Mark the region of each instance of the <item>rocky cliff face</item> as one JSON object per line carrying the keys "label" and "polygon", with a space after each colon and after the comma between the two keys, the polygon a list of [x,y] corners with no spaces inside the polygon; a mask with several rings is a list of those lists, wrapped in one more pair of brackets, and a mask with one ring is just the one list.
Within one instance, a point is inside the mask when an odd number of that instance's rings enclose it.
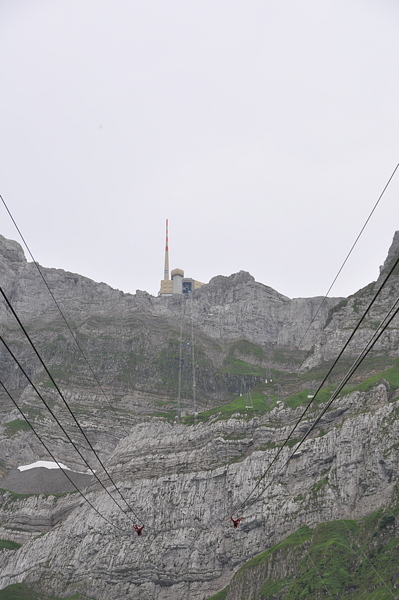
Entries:
{"label": "rocky cliff face", "polygon": [[32,586],[66,597],[78,591],[98,600],[130,598],[142,600],[184,598],[203,600],[228,583],[234,571],[248,559],[261,552],[301,526],[337,519],[359,517],[389,504],[397,491],[399,427],[397,398],[382,384],[367,393],[356,392],[339,400],[298,454],[286,462],[292,450],[285,449],[272,477],[268,477],[258,490],[262,494],[246,512],[242,527],[235,530],[229,521],[230,515],[252,489],[301,410],[290,410],[281,405],[263,417],[248,421],[240,417],[193,426],[175,425],[160,421],[136,424],[107,460],[107,465],[135,512],[146,524],[142,539],[133,534],[131,524],[105,493],[95,486],[86,492],[98,511],[122,529],[116,531],[75,494],[60,498],[39,496],[17,499],[7,492],[3,492],[0,537],[24,543],[18,551],[3,551],[0,587],[24,580]]}
{"label": "rocky cliff face", "polygon": [[[268,367],[288,373],[290,352],[297,347],[305,372],[334,357],[379,282],[346,299],[328,299],[318,311],[321,299],[289,299],[242,272],[230,277],[216,277],[182,305],[181,297],[155,298],[142,291],[133,296],[63,271],[44,268],[45,277],[71,324],[105,390],[106,399],[95,384],[33,264],[27,262],[18,244],[0,237],[0,274],[2,287],[37,344],[93,444],[134,511],[125,515],[95,481],[84,491],[93,506],[117,528],[101,518],[78,494],[19,496],[1,489],[0,538],[23,544],[18,550],[1,550],[0,589],[23,580],[35,589],[65,597],[78,593],[97,600],[130,598],[144,600],[205,599],[226,585],[240,566],[299,527],[344,518],[358,518],[394,501],[397,497],[399,427],[397,386],[383,381],[363,392],[360,388],[339,398],[298,452],[292,447],[283,448],[280,459],[243,508],[245,518],[237,530],[228,519],[252,490],[304,409],[292,402],[272,400],[252,418],[250,409],[225,418],[215,415],[198,424],[177,423],[155,413],[176,398],[176,375],[181,322],[189,344],[191,323],[195,330],[201,408],[208,408],[236,396],[240,379],[255,387]],[[61,461],[77,471],[86,469],[2,347],[0,351],[2,379]],[[32,433],[17,425],[20,415],[2,393],[0,439],[1,475],[6,479],[17,466],[48,457]],[[52,389],[2,301],[0,315],[5,337],[112,494],[116,496]],[[399,289],[396,275],[348,353],[355,354]],[[397,326],[394,322],[373,357],[390,361],[392,381],[396,382]],[[310,412],[293,437],[300,440],[318,411]],[[131,531],[136,515],[146,524],[141,539]],[[380,278],[395,256],[399,243],[397,233]],[[304,341],[304,335],[317,311],[317,316]],[[304,382],[297,378],[298,391]]]}
{"label": "rocky cliff face", "polygon": [[[169,410],[176,413],[181,327],[185,348],[190,346],[192,325],[195,331],[196,376],[198,409],[202,410],[229,401],[243,389],[264,380],[266,367],[289,371],[292,352],[301,341],[295,360],[301,362],[328,319],[328,312],[340,299],[327,299],[310,327],[311,321],[320,304],[320,298],[290,300],[272,289],[255,281],[250,274],[242,272],[230,277],[216,277],[187,300],[180,297],[155,298],[140,290],[134,295],[126,294],[78,275],[55,269],[39,267],[90,363],[91,371],[80,353],[35,265],[27,262],[19,243],[0,237],[0,275],[2,287],[71,405],[79,407],[80,418],[90,431],[90,439],[105,456],[126,433],[124,426],[132,424],[144,414],[156,415]],[[0,319],[4,327],[6,341],[14,348],[36,385],[50,397],[55,410],[73,432],[74,427],[68,414],[59,404],[40,363],[27,342],[5,302],[0,300]],[[32,389],[4,347],[0,345],[3,380],[31,417],[46,429],[53,427]],[[15,468],[21,459],[27,461],[33,452],[43,458],[43,452],[33,438],[30,443],[16,448],[8,442],[5,451]],[[183,355],[182,401],[191,408],[190,358]],[[6,398],[0,405],[4,422],[19,418]],[[61,460],[68,460],[69,447],[60,434],[55,444]]]}
{"label": "rocky cliff face", "polygon": [[[348,298],[342,300],[331,309],[322,332],[316,341],[311,353],[303,365],[303,369],[308,369],[336,357],[348,338],[348,333],[354,328],[388,273],[390,269],[399,255],[399,232],[396,232],[386,260],[380,270],[378,279]],[[360,330],[346,352],[346,356],[353,356],[363,347],[396,298],[399,284],[399,269],[396,268],[380,296],[370,311]],[[399,340],[398,320],[395,320],[386,336],[375,346],[375,353],[381,353],[392,356],[397,356],[397,351]]]}

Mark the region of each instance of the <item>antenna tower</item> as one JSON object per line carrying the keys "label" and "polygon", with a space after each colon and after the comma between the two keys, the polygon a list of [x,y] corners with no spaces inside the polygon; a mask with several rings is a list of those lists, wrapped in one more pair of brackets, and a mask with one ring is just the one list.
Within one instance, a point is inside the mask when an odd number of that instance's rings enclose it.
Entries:
{"label": "antenna tower", "polygon": [[168,239],[168,219],[166,219],[166,234],[165,251],[165,255],[164,276],[164,280],[169,280],[169,260]]}

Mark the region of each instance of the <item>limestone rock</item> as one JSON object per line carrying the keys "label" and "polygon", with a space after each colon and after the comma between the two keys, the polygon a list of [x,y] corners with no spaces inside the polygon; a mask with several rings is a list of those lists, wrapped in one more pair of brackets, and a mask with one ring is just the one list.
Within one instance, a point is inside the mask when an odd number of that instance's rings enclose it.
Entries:
{"label": "limestone rock", "polygon": [[[292,349],[299,353],[304,370],[319,367],[336,356],[374,294],[377,281],[347,299],[331,298],[289,299],[242,271],[229,277],[215,277],[187,300],[180,296],[156,298],[140,290],[134,296],[61,270],[42,268],[43,273],[92,366],[91,374],[34,265],[26,261],[18,244],[0,237],[0,271],[2,286],[50,368],[89,439],[130,506],[124,505],[60,400],[4,303],[0,301],[0,321],[6,338],[67,431],[106,486],[109,494],[95,481],[83,490],[92,507],[77,494],[19,497],[7,490],[0,490],[0,537],[22,543],[20,550],[1,550],[0,589],[23,580],[39,591],[67,597],[79,592],[97,600],[181,600],[204,600],[225,586],[242,564],[305,524],[311,526],[328,520],[360,517],[392,502],[397,488],[399,430],[398,397],[383,381],[367,392],[354,391],[337,400],[299,450],[286,446],[266,478],[265,472],[304,409],[290,408],[283,400],[255,418],[239,414],[221,420],[217,415],[197,424],[174,423],[158,414],[168,406],[175,408],[180,326],[188,341],[193,327],[197,362],[198,403],[201,409],[223,404],[237,392],[237,385],[244,376],[233,371],[239,360],[254,369],[270,367],[289,373]],[[77,472],[87,468],[2,346],[0,352],[2,380],[60,461]],[[0,487],[14,467],[49,458],[32,432],[19,428],[20,415],[3,392],[0,396]],[[347,357],[356,356],[398,293],[397,277],[392,279],[348,349]],[[394,322],[375,350],[376,358],[398,358],[398,328]],[[297,440],[309,429],[317,413],[310,411],[292,436]],[[398,251],[397,233],[379,281]],[[238,511],[246,517],[238,529],[231,527],[230,516]],[[143,536],[137,537],[131,527],[139,519],[146,523]],[[247,374],[246,383],[253,386],[261,376]]]}
{"label": "limestone rock", "polygon": [[[107,461],[107,465],[135,513],[125,516],[97,484],[84,491],[102,515],[122,529],[114,529],[74,494],[59,499],[38,497],[16,500],[4,493],[3,498],[0,534],[24,544],[18,551],[5,554],[0,576],[0,588],[23,580],[56,595],[71,595],[78,591],[99,600],[128,597],[134,600],[170,599],[188,597],[193,600],[203,600],[225,586],[239,566],[301,526],[342,518],[357,518],[389,503],[397,484],[398,462],[396,447],[399,441],[398,401],[390,403],[386,386],[382,385],[367,393],[356,392],[337,401],[334,411],[303,445],[298,455],[293,448],[285,448],[275,468],[240,510],[246,518],[236,531],[228,520],[259,480],[276,452],[275,442],[285,438],[298,416],[298,410],[276,407],[271,413],[250,421],[238,418],[191,426],[148,421],[136,425],[129,436],[122,440]],[[142,539],[132,534],[132,523],[138,516],[146,525]]]}

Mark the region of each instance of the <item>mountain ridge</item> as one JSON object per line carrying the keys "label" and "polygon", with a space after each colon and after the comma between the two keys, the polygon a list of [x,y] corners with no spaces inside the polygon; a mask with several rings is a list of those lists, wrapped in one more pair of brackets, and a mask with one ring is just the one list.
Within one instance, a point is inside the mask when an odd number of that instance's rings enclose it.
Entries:
{"label": "mountain ridge", "polygon": [[[344,392],[336,401],[295,456],[295,440],[305,433],[325,401],[323,395],[296,431],[292,445],[282,449],[281,460],[237,530],[231,527],[230,516],[257,482],[303,411],[304,401],[362,313],[399,249],[397,231],[378,280],[348,298],[327,299],[311,326],[308,343],[301,342],[323,298],[291,300],[242,271],[229,277],[217,276],[189,297],[156,298],[140,290],[133,296],[58,269],[42,269],[113,405],[111,410],[89,373],[52,302],[34,264],[27,262],[18,244],[0,237],[0,277],[6,293],[41,352],[110,473],[146,525],[143,538],[135,538],[130,525],[97,483],[84,491],[106,517],[125,531],[117,534],[74,493],[60,496],[20,495],[0,488],[0,537],[22,547],[1,550],[4,564],[0,572],[0,589],[21,582],[52,597],[79,594],[99,600],[130,598],[134,600],[204,600],[230,583],[239,568],[298,529],[340,519],[357,519],[398,503],[398,328],[395,322],[376,348],[365,375],[391,368],[390,382],[377,376],[367,388]],[[2,379],[63,464],[77,471],[84,468],[26,383],[1,347]],[[0,485],[17,466],[49,458],[31,433],[18,424],[22,417],[3,393],[0,397],[0,450],[2,459]],[[81,439],[22,336],[4,302],[0,302],[0,318],[5,336],[74,439]],[[395,273],[343,360],[341,370],[352,361],[399,290],[398,277]],[[199,411],[209,411],[205,421],[193,415],[190,363],[192,329],[195,333],[195,353]],[[176,422],[178,373],[181,358],[183,419]],[[246,408],[247,390],[252,390],[254,409]],[[182,341],[190,351],[178,358]],[[85,450],[86,459],[97,469],[92,455]],[[231,412],[218,410],[230,402]]]}

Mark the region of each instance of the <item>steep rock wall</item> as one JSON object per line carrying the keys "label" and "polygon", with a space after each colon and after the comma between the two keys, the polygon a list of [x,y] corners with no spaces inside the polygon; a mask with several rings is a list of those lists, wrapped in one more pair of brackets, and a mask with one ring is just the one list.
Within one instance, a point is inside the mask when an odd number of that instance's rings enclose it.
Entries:
{"label": "steep rock wall", "polygon": [[[276,451],[275,445],[286,436],[300,409],[294,411],[280,406],[266,416],[250,422],[237,418],[192,427],[151,422],[137,424],[129,437],[122,440],[106,464],[137,514],[147,524],[143,538],[132,535],[131,525],[106,494],[95,487],[88,491],[88,496],[101,513],[121,527],[122,531],[114,530],[85,504],[77,502],[75,494],[56,502],[57,507],[29,498],[2,508],[1,538],[12,533],[15,541],[25,541],[22,548],[6,555],[0,578],[0,588],[23,580],[41,589],[65,595],[80,591],[99,600],[125,598],[145,600],[182,599],[203,600],[227,584],[236,569],[248,559],[258,554],[301,526],[337,519],[359,517],[388,504],[395,492],[398,468],[397,446],[399,439],[398,401],[390,397],[386,386],[382,384],[369,393],[356,392],[339,400],[331,413],[327,413],[314,436],[305,442],[299,455],[285,463],[292,449],[284,449],[272,479],[268,477],[259,487],[260,497],[245,513],[243,524],[235,531],[229,522],[229,516],[253,488]],[[36,534],[43,533],[43,523],[50,522],[62,505],[66,517],[44,536],[26,541],[27,534],[13,528],[29,522],[30,537],[37,521]]]}

